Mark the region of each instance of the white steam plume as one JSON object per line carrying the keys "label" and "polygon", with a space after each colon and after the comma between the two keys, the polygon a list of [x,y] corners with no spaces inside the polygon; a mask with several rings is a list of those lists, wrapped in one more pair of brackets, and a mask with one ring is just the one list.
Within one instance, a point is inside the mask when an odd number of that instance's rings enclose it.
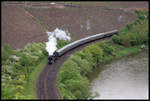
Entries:
{"label": "white steam plume", "polygon": [[60,39],[61,40],[66,40],[70,41],[71,40],[70,33],[69,34],[67,30],[66,32],[60,29],[56,28],[53,32],[50,32],[46,31],[46,32],[48,36],[48,42],[46,42],[46,49],[49,54],[49,55],[53,55],[53,54],[57,48],[56,45],[57,47],[57,42],[56,38]]}

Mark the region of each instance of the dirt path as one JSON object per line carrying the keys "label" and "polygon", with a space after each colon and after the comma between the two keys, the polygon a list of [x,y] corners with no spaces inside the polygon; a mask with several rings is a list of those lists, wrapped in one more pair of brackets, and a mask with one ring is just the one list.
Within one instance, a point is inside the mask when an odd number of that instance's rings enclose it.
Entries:
{"label": "dirt path", "polygon": [[80,50],[89,45],[95,43],[99,41],[105,40],[106,38],[104,39],[96,40],[80,46],[68,52],[62,56],[57,59],[54,63],[50,65],[46,64],[44,68],[41,72],[37,81],[36,89],[37,97],[40,99],[60,99],[59,92],[58,93],[58,88],[56,86],[57,76],[60,69],[60,68],[69,56],[75,52]]}

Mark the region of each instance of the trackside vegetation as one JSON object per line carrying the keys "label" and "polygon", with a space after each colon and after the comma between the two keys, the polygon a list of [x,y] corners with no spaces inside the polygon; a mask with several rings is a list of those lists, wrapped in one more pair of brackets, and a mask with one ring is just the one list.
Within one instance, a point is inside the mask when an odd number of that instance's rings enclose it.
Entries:
{"label": "trackside vegetation", "polygon": [[83,50],[76,52],[67,59],[67,60],[62,66],[59,72],[57,82],[57,86],[59,90],[60,95],[62,99],[91,99],[97,94],[93,95],[91,95],[90,88],[89,89],[90,82],[88,79],[88,73],[91,72],[98,65],[104,64],[114,59],[120,58],[131,54],[135,54],[143,50],[144,50],[148,51],[149,47],[149,39],[148,34],[149,36],[148,25],[148,17],[148,12],[144,11],[136,11],[137,16],[136,20],[128,24],[124,28],[119,31],[119,36],[115,35],[109,40],[101,41],[86,47]]}
{"label": "trackside vegetation", "polygon": [[26,85],[27,87],[28,82],[30,82],[34,77],[33,78],[29,78],[30,74],[32,74],[32,72],[38,68],[39,68],[38,66],[40,63],[40,61],[47,57],[47,53],[45,50],[45,44],[43,43],[33,43],[35,44],[30,44],[26,45],[24,49],[13,50],[12,48],[7,45],[3,45],[2,50],[2,70],[2,99],[30,99],[35,97],[32,95],[25,94],[26,90],[31,90],[29,88],[25,88]]}
{"label": "trackside vegetation", "polygon": [[[128,24],[124,28],[119,31],[119,36],[114,35],[110,40],[101,41],[86,47],[82,50],[77,52],[70,56],[60,69],[57,80],[57,86],[59,90],[60,95],[62,99],[91,99],[94,97],[91,93],[89,88],[90,82],[88,79],[88,73],[92,71],[98,65],[104,64],[114,59],[123,57],[128,55],[137,53],[143,50],[149,50],[149,32],[148,28],[149,22],[148,12],[136,11],[137,19],[134,21]],[[2,96],[1,94],[1,99],[37,99],[35,93],[35,82],[41,70],[47,62],[48,54],[45,48],[45,43],[33,43],[27,45],[22,49],[13,50],[10,46],[4,44],[1,48],[1,74],[2,72],[1,79],[2,82],[1,85],[2,91],[1,89]],[[65,41],[57,40],[57,46],[59,49],[70,42]]]}
{"label": "trackside vegetation", "polygon": [[[2,90],[2,94],[1,98],[4,99],[38,99],[36,98],[35,89],[36,81],[40,72],[44,66],[48,61],[48,53],[45,49],[46,46],[45,43],[31,43],[33,44],[28,44],[22,49],[13,50],[11,47],[6,44],[2,46],[1,50],[2,58],[1,56],[2,70],[2,86],[1,84]],[[58,42],[57,47],[60,48],[69,43],[70,42],[65,41],[57,40]]]}

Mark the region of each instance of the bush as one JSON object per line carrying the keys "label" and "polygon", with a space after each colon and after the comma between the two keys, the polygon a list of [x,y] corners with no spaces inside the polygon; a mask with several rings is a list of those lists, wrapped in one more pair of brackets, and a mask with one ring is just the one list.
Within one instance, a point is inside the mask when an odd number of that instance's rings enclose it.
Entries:
{"label": "bush", "polygon": [[16,91],[14,86],[10,84],[6,83],[2,83],[2,99],[10,99],[14,98],[15,94]]}
{"label": "bush", "polygon": [[137,19],[142,20],[148,19],[149,13],[146,11],[136,11],[136,13]]}
{"label": "bush", "polygon": [[89,91],[88,88],[89,90],[88,86],[89,88],[89,83],[87,79],[82,77],[78,72],[74,71],[74,69],[69,69],[73,67],[72,65],[72,67],[70,66],[71,67],[64,65],[63,65],[62,69],[59,73],[58,82],[59,91],[60,91],[62,95],[60,96],[64,99],[84,99],[88,97],[89,95]]}
{"label": "bush", "polygon": [[119,36],[115,35],[112,36],[112,41],[117,44],[121,44],[121,40]]}
{"label": "bush", "polygon": [[58,86],[61,96],[62,99],[72,99],[70,100],[74,99],[78,99],[72,94],[72,92],[67,89],[66,85],[60,82]]}
{"label": "bush", "polygon": [[123,34],[125,35],[120,35],[121,45],[129,47],[127,46],[130,46],[130,36],[127,34]]}
{"label": "bush", "polygon": [[2,52],[1,50],[2,58],[1,56],[2,60],[2,61],[6,61],[9,57],[10,55],[14,54],[14,52],[10,46],[6,44],[5,43],[2,47]]}
{"label": "bush", "polygon": [[79,76],[80,71],[80,67],[78,67],[76,63],[75,64],[72,60],[68,60],[70,61],[65,62],[63,66],[62,67],[61,71],[59,73],[59,78],[58,78],[61,83],[64,83],[66,80],[71,79],[76,79],[80,78],[80,74]]}
{"label": "bush", "polygon": [[48,57],[49,55],[47,51],[46,50],[42,50],[42,52],[44,55],[44,56]]}
{"label": "bush", "polygon": [[89,90],[89,81],[85,78],[80,78],[82,79],[75,80],[71,79],[66,81],[66,86],[69,91],[72,92],[73,95],[78,99],[87,99],[88,98],[90,93]]}
{"label": "bush", "polygon": [[80,66],[80,74],[84,76],[86,76],[84,75],[92,69],[92,67],[90,66],[88,61],[84,59],[83,58],[82,60],[80,56],[72,55],[69,59],[73,60],[78,66],[79,68]]}
{"label": "bush", "polygon": [[87,62],[88,60],[88,62],[91,68],[92,67],[96,65],[96,63],[94,61],[94,57],[92,55],[89,50],[85,49],[83,49],[83,51],[76,52],[75,54],[76,56],[80,56],[82,58],[80,59],[85,59]]}
{"label": "bush", "polygon": [[70,43],[69,41],[61,40],[57,39],[57,48],[59,49],[66,45]]}
{"label": "bush", "polygon": [[[63,99],[88,99],[91,95],[91,93],[89,89],[89,82],[85,76],[87,73],[91,71],[93,65],[96,65],[102,58],[103,52],[101,48],[96,45],[92,45],[87,47],[82,51],[80,52],[76,52],[75,55],[71,55],[71,57],[66,61],[62,67],[60,72],[59,73],[58,80],[58,84],[59,90]],[[88,61],[89,60],[91,61]]]}
{"label": "bush", "polygon": [[[8,45],[4,45],[2,48],[2,78],[3,84],[2,88],[3,90],[2,99],[26,99],[28,97],[32,98],[30,97],[32,96],[33,98],[33,95],[30,95],[25,94],[24,91],[26,89],[26,85],[28,85],[30,75],[33,71],[37,65],[40,60],[41,59],[45,56],[48,56],[48,54],[46,50],[45,49],[45,44],[43,43],[34,43],[32,44],[28,44],[24,49],[12,50]],[[19,57],[19,60],[15,61],[14,58],[14,56]],[[22,75],[26,77],[23,79],[20,78],[21,74]]]}
{"label": "bush", "polygon": [[113,47],[113,46],[110,45],[104,41],[102,43],[101,41],[98,45],[103,49],[104,55],[113,55],[113,54],[115,50]]}
{"label": "bush", "polygon": [[148,32],[149,34],[148,29],[148,12],[146,12],[136,11],[137,16],[136,21],[133,22],[126,25],[126,27],[119,31],[120,36],[118,36],[114,35],[112,38],[113,42],[117,44],[119,44],[125,46],[130,46],[146,44],[148,43]]}
{"label": "bush", "polygon": [[96,64],[100,62],[102,58],[103,54],[103,50],[95,44],[91,45],[85,48],[85,50],[89,50],[92,55],[93,58],[94,56],[93,60],[94,58],[94,63],[96,63]]}

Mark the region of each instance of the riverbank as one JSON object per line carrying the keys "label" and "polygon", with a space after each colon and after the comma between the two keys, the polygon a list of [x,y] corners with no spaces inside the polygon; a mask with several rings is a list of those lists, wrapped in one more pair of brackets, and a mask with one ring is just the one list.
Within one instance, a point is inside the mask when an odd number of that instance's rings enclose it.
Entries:
{"label": "riverbank", "polygon": [[[59,87],[60,94],[62,99],[87,99],[89,98],[91,99],[98,95],[95,92],[95,96],[91,95],[90,89],[89,87],[90,83],[92,80],[89,75],[94,75],[94,71],[96,70],[97,65],[101,65],[102,66],[110,62],[115,59],[121,59],[123,57],[137,54],[143,51],[147,51],[149,50],[148,45],[143,49],[141,49],[141,45],[139,45],[131,47],[123,47],[119,45],[115,45],[113,46],[117,49],[113,55],[108,55],[105,57],[103,57],[103,60],[98,64],[93,65],[92,67],[88,66],[90,64],[85,60],[87,59],[82,59],[77,56],[73,55],[65,62],[60,71],[59,74],[57,85],[58,89]],[[69,98],[69,96],[71,96],[71,93],[72,92],[72,94],[76,94],[75,90],[78,90],[78,94],[80,92],[80,94],[83,93],[86,95],[82,96],[77,95],[75,96],[79,97],[81,98],[76,98],[72,95],[72,97],[73,98]],[[83,55],[84,58],[85,57],[82,53],[81,50],[80,52],[77,52],[74,54]],[[68,88],[69,90],[70,88],[71,92],[68,91],[67,93]],[[68,75],[68,79],[67,77]],[[68,94],[70,93],[70,95]],[[84,69],[81,69],[82,68]],[[80,91],[81,90],[81,93]]]}
{"label": "riverbank", "polygon": [[[100,72],[104,69],[103,67],[107,64],[111,63],[111,62],[119,60],[126,57],[127,58],[128,57],[137,56],[135,55],[139,54],[143,52],[146,52],[148,54],[149,49],[147,48],[149,48],[147,45],[145,49],[141,49],[140,46],[136,46],[134,47],[126,48],[126,49],[122,51],[118,51],[118,54],[122,54],[123,55],[118,55],[113,58],[114,57],[110,57],[107,61],[97,65],[95,69],[94,69],[89,73],[86,75],[90,82],[90,84],[93,80],[93,79],[97,77]],[[101,66],[101,70],[100,68]],[[97,72],[99,73],[96,73]]]}
{"label": "riverbank", "polygon": [[149,73],[148,70],[149,66],[148,65],[148,58],[149,53],[145,51],[142,51],[138,53],[137,54],[125,56],[119,59],[116,59],[104,65],[99,65],[94,69],[93,73],[87,74],[89,75],[91,80],[90,85],[90,90],[93,94],[96,92],[100,95],[98,96],[97,96],[93,99],[139,99],[148,99],[148,77]]}
{"label": "riverbank", "polygon": [[91,96],[90,87],[89,89],[90,82],[87,77],[87,75],[95,69],[98,64],[103,64],[108,62],[114,59],[120,58],[131,54],[135,54],[141,51],[142,50],[149,50],[149,46],[148,40],[149,42],[148,33],[148,12],[142,12],[138,11],[136,12],[137,16],[136,21],[133,22],[126,25],[127,26],[119,31],[119,36],[114,35],[111,40],[96,43],[85,48],[81,51],[77,52],[73,55],[70,56],[66,62],[62,66],[58,75],[57,86],[59,89],[60,94],[62,99],[91,99],[95,96]]}

